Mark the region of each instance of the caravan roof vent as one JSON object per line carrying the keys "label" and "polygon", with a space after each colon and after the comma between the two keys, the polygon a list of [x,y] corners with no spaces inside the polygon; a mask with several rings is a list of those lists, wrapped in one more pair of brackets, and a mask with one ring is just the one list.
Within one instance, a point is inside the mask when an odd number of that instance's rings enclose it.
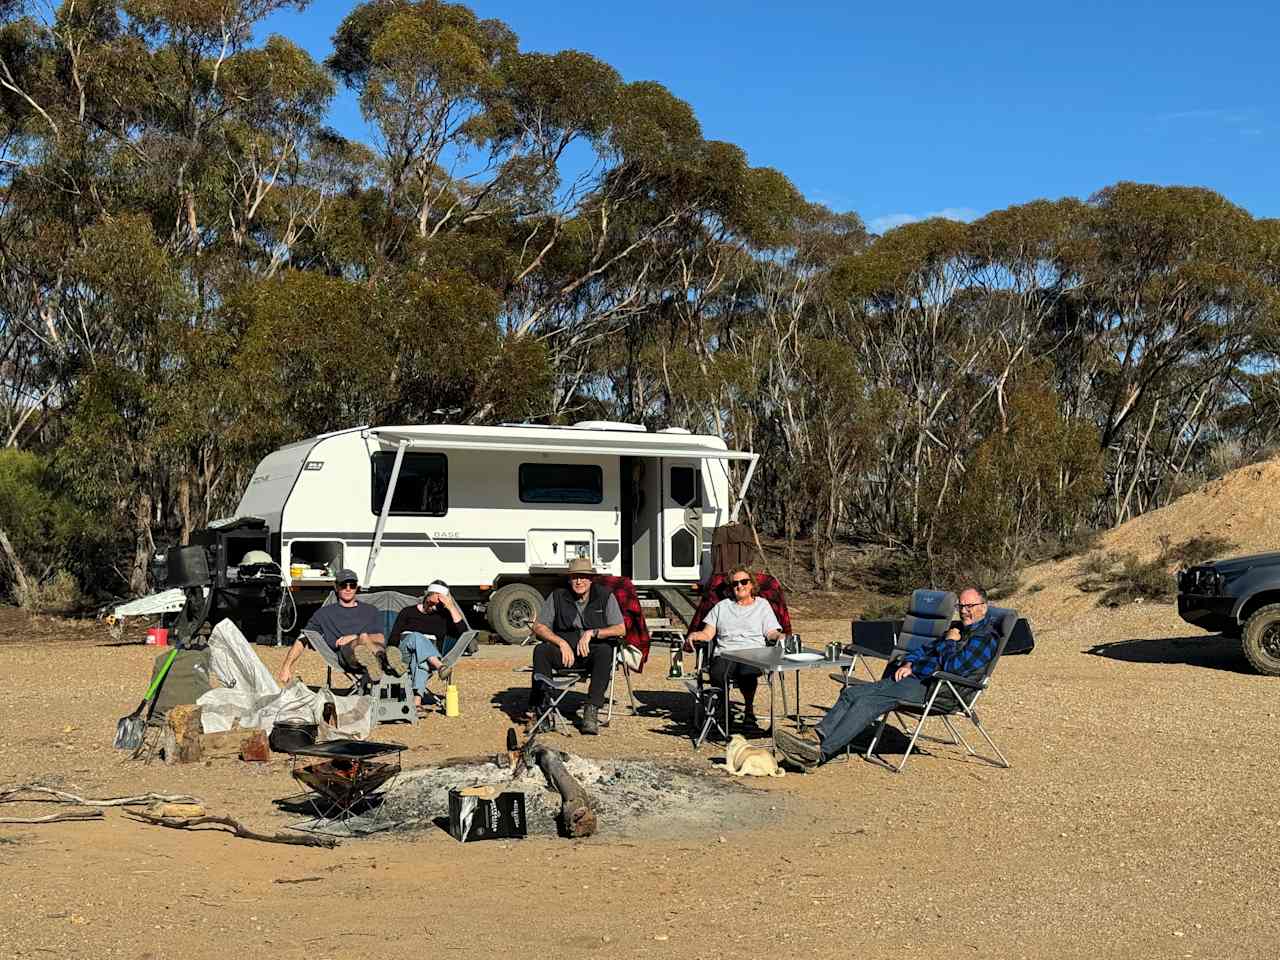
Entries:
{"label": "caravan roof vent", "polygon": [[572,425],[574,429],[640,432],[648,432],[642,424],[638,424],[616,421],[581,421]]}
{"label": "caravan roof vent", "polygon": [[669,434],[690,435],[691,431],[685,428],[679,427],[669,427],[657,431],[658,433]]}

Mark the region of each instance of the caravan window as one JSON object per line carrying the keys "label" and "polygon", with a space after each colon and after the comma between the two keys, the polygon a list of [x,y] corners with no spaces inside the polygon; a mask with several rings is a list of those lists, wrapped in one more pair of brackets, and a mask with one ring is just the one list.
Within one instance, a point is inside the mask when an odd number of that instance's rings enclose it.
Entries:
{"label": "caravan window", "polygon": [[[445,454],[406,452],[403,457],[389,516],[444,516],[448,509],[448,463]],[[380,515],[396,457],[395,451],[383,451],[372,454],[372,513]]]}
{"label": "caravan window", "polygon": [[598,504],[603,502],[603,471],[599,465],[579,464],[523,463],[519,468],[519,499],[525,503],[553,503]]}

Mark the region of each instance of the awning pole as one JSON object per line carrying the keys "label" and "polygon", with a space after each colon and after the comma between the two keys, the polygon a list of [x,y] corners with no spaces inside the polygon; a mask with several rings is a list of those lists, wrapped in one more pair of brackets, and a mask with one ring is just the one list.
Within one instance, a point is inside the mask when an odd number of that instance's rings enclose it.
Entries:
{"label": "awning pole", "polygon": [[730,518],[730,523],[737,523],[739,512],[744,502],[747,489],[750,483],[759,460],[759,454],[752,454],[747,471],[740,489],[737,501],[732,510]]}
{"label": "awning pole", "polygon": [[380,550],[386,523],[394,496],[405,451],[410,442],[402,439],[399,442],[388,485],[375,531],[374,537],[367,564],[363,584],[366,588],[371,585],[373,572]]}

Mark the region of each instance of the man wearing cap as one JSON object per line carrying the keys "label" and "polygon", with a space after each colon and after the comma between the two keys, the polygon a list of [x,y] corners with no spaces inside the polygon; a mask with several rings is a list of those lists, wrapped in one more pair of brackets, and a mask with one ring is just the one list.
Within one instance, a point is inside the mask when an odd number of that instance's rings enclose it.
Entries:
{"label": "man wearing cap", "polygon": [[[352,569],[341,569],[335,579],[335,592],[337,603],[321,607],[313,615],[304,630],[319,635],[337,654],[344,666],[351,670],[365,672],[374,683],[382,679],[384,667],[396,676],[405,674],[405,667],[399,651],[393,648],[388,651],[385,644],[383,614],[374,606],[357,600],[358,576]],[[283,686],[292,680],[294,665],[305,648],[300,637],[290,649],[276,678]]]}
{"label": "man wearing cap", "polygon": [[442,646],[445,653],[449,648],[445,638],[459,638],[466,628],[462,612],[451,595],[447,583],[437,580],[427,586],[422,600],[401,610],[392,628],[388,643],[391,648],[398,648],[407,663],[410,677],[415,693],[415,706],[421,707],[429,677],[441,668]]}
{"label": "man wearing cap", "polygon": [[534,680],[529,710],[536,716],[541,714],[544,694],[539,677],[551,677],[556,668],[584,668],[590,671],[588,702],[583,711],[580,726],[581,733],[592,735],[599,733],[599,710],[604,706],[613,667],[614,647],[608,640],[624,637],[626,631],[621,610],[615,597],[608,590],[594,582],[595,571],[588,559],[576,558],[569,563],[568,587],[555,590],[542,603],[531,632],[541,641],[533,651]]}

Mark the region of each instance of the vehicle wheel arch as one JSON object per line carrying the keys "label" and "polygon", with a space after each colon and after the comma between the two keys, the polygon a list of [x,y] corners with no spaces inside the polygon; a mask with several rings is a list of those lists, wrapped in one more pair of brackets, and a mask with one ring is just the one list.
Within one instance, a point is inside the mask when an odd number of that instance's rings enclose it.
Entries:
{"label": "vehicle wheel arch", "polygon": [[1260,590],[1244,598],[1237,607],[1235,614],[1236,621],[1242,628],[1253,614],[1260,608],[1271,604],[1280,603],[1280,588]]}

